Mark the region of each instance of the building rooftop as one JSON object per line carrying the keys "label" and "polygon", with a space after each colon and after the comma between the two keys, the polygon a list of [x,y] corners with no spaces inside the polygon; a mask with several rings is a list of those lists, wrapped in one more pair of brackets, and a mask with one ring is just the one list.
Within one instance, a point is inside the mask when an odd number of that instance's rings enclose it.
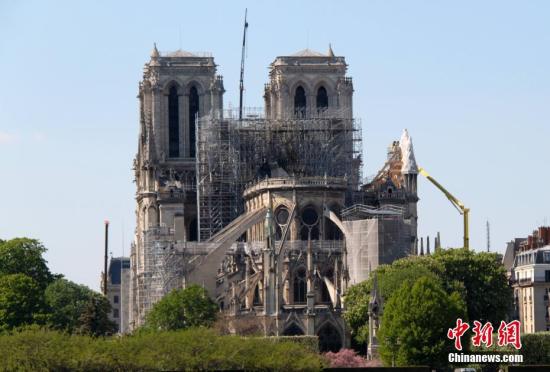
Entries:
{"label": "building rooftop", "polygon": [[536,248],[521,252],[518,252],[515,258],[514,266],[516,267],[520,266],[538,264],[546,264],[550,265],[550,244],[542,247]]}
{"label": "building rooftop", "polygon": [[328,57],[328,55],[306,48],[295,53],[290,55],[290,56],[295,57]]}
{"label": "building rooftop", "polygon": [[111,258],[108,270],[108,274],[110,279],[110,283],[116,285],[121,283],[121,273],[122,269],[130,269],[130,257],[117,257],[115,258]]}
{"label": "building rooftop", "polygon": [[180,49],[178,49],[178,50],[170,52],[166,52],[162,54],[162,56],[167,57],[198,57],[197,55],[187,51]]}

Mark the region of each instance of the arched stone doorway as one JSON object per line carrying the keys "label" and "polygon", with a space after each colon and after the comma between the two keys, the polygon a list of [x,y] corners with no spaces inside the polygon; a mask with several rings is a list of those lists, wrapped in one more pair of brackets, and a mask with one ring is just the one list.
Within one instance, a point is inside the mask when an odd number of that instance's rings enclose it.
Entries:
{"label": "arched stone doorway", "polygon": [[320,352],[327,352],[329,351],[336,352],[342,348],[342,339],[340,333],[336,328],[336,327],[329,323],[327,323],[318,331],[319,343],[319,348]]}

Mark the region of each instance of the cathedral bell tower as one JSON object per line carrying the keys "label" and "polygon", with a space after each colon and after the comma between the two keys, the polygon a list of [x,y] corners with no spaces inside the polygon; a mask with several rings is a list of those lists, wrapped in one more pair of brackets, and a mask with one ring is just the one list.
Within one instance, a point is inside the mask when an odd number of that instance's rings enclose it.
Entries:
{"label": "cathedral bell tower", "polygon": [[139,325],[151,301],[157,294],[148,293],[153,289],[151,268],[147,258],[153,248],[163,244],[173,244],[179,242],[196,241],[198,236],[196,190],[196,142],[199,117],[210,115],[222,115],[224,90],[222,77],[216,74],[216,65],[212,56],[195,54],[180,50],[169,53],[160,53],[155,44],[149,60],[143,68],[143,77],[139,85],[140,123],[138,150],[134,162],[136,189],[136,233],[132,249],[132,284],[135,288],[131,306],[134,325]]}
{"label": "cathedral bell tower", "polygon": [[303,50],[289,56],[278,56],[270,66],[270,81],[265,87],[264,94],[266,117],[271,119],[308,118],[325,117],[352,118],[352,102],[353,88],[352,79],[346,76],[347,66],[344,57],[335,56],[330,46],[326,55],[309,49]]}
{"label": "cathedral bell tower", "polygon": [[140,111],[140,141],[135,163],[138,206],[138,229],[142,232],[150,227],[167,226],[175,229],[178,240],[196,240],[195,222],[196,214],[196,197],[194,197],[197,118],[208,115],[220,115],[223,105],[223,79],[216,75],[216,67],[213,57],[196,55],[182,50],[164,54],[159,53],[155,45],[151,55],[150,62],[145,64],[143,78],[139,87]]}

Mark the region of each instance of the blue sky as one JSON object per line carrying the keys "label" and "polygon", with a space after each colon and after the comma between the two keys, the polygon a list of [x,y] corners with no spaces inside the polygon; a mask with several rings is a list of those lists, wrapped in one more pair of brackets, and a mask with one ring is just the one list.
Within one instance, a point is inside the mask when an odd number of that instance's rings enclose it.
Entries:
{"label": "blue sky", "polygon": [[[111,220],[111,249],[114,255],[128,254],[135,222],[131,163],[137,147],[138,121],[137,86],[154,41],[162,52],[177,49],[212,52],[225,81],[225,106],[238,104],[238,83],[244,8],[249,10],[249,41],[246,64],[246,105],[261,106],[263,84],[267,81],[268,65],[278,55],[287,55],[307,47],[324,52],[331,42],[335,53],[346,57],[355,88],[354,103],[355,115],[363,121],[364,175],[373,175],[384,162],[387,147],[407,127],[413,138],[417,160],[471,209],[471,247],[486,249],[485,221],[490,220],[492,249],[502,251],[507,240],[526,235],[550,217],[549,186],[550,94],[550,3],[543,1],[355,1],[191,1],[26,1],[0,0],[0,66],[3,73],[0,90],[0,238],[27,236],[41,239],[48,248],[47,258],[53,271],[65,274],[70,279],[98,290],[102,259],[103,219]],[[420,180],[419,231],[423,237],[441,231],[443,245],[460,246],[462,237],[461,216],[431,184]]]}

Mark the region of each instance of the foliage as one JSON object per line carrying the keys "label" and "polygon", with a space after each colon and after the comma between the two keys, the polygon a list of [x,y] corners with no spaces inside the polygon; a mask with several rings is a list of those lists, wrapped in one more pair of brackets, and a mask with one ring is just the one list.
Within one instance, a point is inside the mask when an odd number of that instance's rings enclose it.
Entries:
{"label": "foliage", "polygon": [[47,263],[43,257],[46,249],[38,240],[26,238],[16,238],[6,241],[0,242],[0,276],[12,274],[24,274],[35,280],[39,287],[43,290],[54,278],[47,266]]}
{"label": "foliage", "polygon": [[368,367],[365,359],[358,355],[357,355],[355,351],[351,349],[342,349],[336,353],[330,352],[325,353],[324,356],[326,358],[330,368],[355,368]]}
{"label": "foliage", "polygon": [[439,280],[432,277],[421,277],[413,284],[406,282],[394,293],[385,306],[378,338],[380,345],[380,354],[384,362],[389,365],[393,363],[399,366],[414,365],[428,365],[438,367],[446,364],[448,353],[452,351],[453,344],[447,340],[446,334],[448,329],[459,317],[464,318],[466,310],[465,305],[458,292],[447,294]]}
{"label": "foliage", "polygon": [[97,371],[190,370],[270,370],[279,371],[300,370],[309,371],[320,370],[326,363],[322,357],[299,344],[288,342],[273,342],[265,338],[246,338],[234,336],[219,336],[213,331],[202,328],[165,332],[146,332],[133,336],[102,338],[95,338],[79,335],[70,335],[58,332],[31,328],[8,334],[0,335],[0,349],[2,353],[0,360],[0,370],[76,370]]}
{"label": "foliage", "polygon": [[350,328],[350,332],[353,339],[358,345],[357,346],[361,349],[365,349],[368,342],[368,322],[369,318],[368,313],[368,304],[370,300],[370,291],[372,280],[368,280],[360,283],[349,288],[344,300],[345,302],[346,310],[343,315]]}
{"label": "foliage", "polygon": [[385,299],[389,299],[402,285],[406,281],[413,283],[418,279],[422,277],[430,277],[435,279],[440,276],[444,270],[443,267],[429,256],[411,256],[396,261],[390,265],[381,265],[376,271],[378,288],[381,296]]}
{"label": "foliage", "polygon": [[52,275],[43,256],[47,249],[37,240],[26,238],[18,238],[7,241],[0,241],[0,330],[8,330],[16,327],[35,323],[40,324],[47,324],[53,328],[73,332],[77,331],[95,335],[101,335],[113,332],[115,325],[108,319],[108,315],[111,310],[108,301],[100,295],[83,286],[64,280],[61,275]]}
{"label": "foliage", "polygon": [[[440,266],[428,257],[424,256],[415,256],[396,261],[391,265],[382,265],[376,269],[378,290],[384,300],[388,300],[395,291],[400,288],[403,282],[412,282],[421,277],[426,276],[435,278],[442,270]],[[346,294],[345,300],[346,310],[344,317],[350,327],[352,337],[361,349],[365,349],[368,342],[368,304],[370,300],[370,293],[372,285],[372,277],[370,279],[351,287]]]}
{"label": "foliage", "polygon": [[523,354],[524,360],[524,364],[546,364],[550,365],[550,332],[541,332],[537,333],[522,335],[522,348],[518,351]]}
{"label": "foliage", "polygon": [[192,285],[184,289],[176,289],[172,291],[155,304],[147,316],[145,327],[155,330],[175,330],[203,326],[209,326],[213,324],[216,318],[218,308],[215,302],[211,300],[206,290],[198,285]]}
{"label": "foliage", "polygon": [[45,291],[45,303],[49,310],[48,319],[49,326],[55,329],[67,331],[71,333],[77,331],[81,326],[79,319],[84,310],[93,297],[98,295],[85,286],[74,283],[65,279],[57,279],[48,286]]}
{"label": "foliage", "polygon": [[[460,249],[448,249],[446,250],[437,250],[435,254],[430,256],[413,256],[394,261],[391,265],[382,265],[376,269],[378,288],[384,302],[389,301],[394,293],[399,289],[403,282],[413,282],[422,277],[439,278],[447,293],[458,292],[467,304],[468,315],[466,319],[477,320],[482,322],[491,321],[494,325],[507,318],[508,310],[512,303],[512,291],[508,285],[504,268],[501,264],[498,255],[493,253],[476,253],[470,250]],[[363,350],[368,340],[368,305],[372,283],[372,276],[370,279],[351,287],[345,296],[346,310],[344,316],[350,328],[353,339]]]}
{"label": "foliage", "polygon": [[24,274],[11,274],[0,276],[0,330],[7,330],[24,325],[33,323],[41,308],[42,300],[42,292],[35,280]]}
{"label": "foliage", "polygon": [[295,336],[272,336],[265,338],[274,343],[289,342],[299,344],[304,347],[305,347],[312,352],[317,353],[319,352],[319,341],[317,336],[299,335]]}
{"label": "foliage", "polygon": [[108,300],[104,296],[97,293],[92,293],[85,305],[81,314],[78,319],[78,326],[79,324],[78,332],[82,334],[94,336],[100,336],[112,334],[116,332],[117,328],[116,324],[109,319],[108,315],[111,310],[111,306]]}
{"label": "foliage", "polygon": [[468,319],[477,320],[483,323],[489,321],[495,324],[499,324],[501,320],[505,320],[513,301],[513,293],[506,277],[506,272],[497,254],[484,252],[477,253],[467,249],[450,249],[446,250],[439,250],[433,255],[433,259],[443,266],[443,279],[448,289],[454,286],[456,282],[462,283],[465,289],[465,296],[468,312]]}

